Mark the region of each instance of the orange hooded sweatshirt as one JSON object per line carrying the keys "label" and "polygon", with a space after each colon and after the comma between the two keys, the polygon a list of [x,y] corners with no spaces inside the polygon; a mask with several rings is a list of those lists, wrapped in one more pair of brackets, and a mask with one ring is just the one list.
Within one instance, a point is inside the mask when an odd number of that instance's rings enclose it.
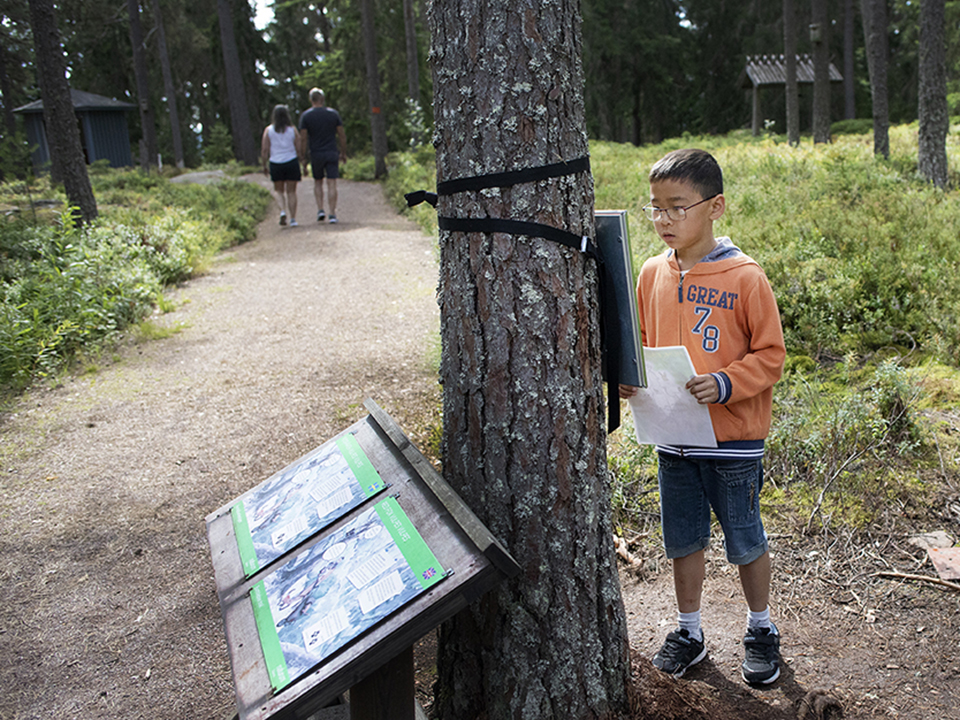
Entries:
{"label": "orange hooded sweatshirt", "polygon": [[641,335],[644,346],[657,347],[682,345],[687,348],[697,374],[713,373],[720,392],[719,402],[708,406],[719,448],[658,446],[658,451],[694,457],[736,458],[762,457],[764,440],[769,432],[772,414],[772,388],[781,375],[786,354],[778,308],[767,277],[755,261],[743,253],[727,237],[720,237],[716,248],[682,276],[673,249],[647,260],[640,270],[637,289]]}

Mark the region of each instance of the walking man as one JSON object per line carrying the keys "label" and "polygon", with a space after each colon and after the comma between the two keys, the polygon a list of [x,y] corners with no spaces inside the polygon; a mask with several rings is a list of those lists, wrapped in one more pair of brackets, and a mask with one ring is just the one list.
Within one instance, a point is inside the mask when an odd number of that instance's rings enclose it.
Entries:
{"label": "walking man", "polygon": [[[312,166],[312,173],[314,180],[314,194],[317,206],[317,221],[322,222],[325,218],[331,223],[336,223],[337,183],[339,176],[339,163],[346,160],[346,137],[341,118],[336,110],[326,107],[324,92],[318,88],[313,88],[308,92],[312,107],[301,115],[299,123],[301,142],[304,154],[302,161],[305,174],[309,162]],[[324,213],[324,177],[326,182],[329,216]]]}

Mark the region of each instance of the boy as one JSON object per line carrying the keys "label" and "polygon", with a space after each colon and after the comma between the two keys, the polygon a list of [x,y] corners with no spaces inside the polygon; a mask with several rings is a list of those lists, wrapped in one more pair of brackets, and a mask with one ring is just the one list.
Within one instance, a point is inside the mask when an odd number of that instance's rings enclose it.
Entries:
{"label": "boy", "polygon": [[[662,530],[667,556],[672,560],[679,626],[669,634],[653,661],[655,667],[678,678],[707,655],[700,620],[700,607],[705,571],[704,549],[709,545],[711,506],[722,526],[727,560],[737,566],[748,609],[742,677],[749,684],[772,684],[780,674],[779,634],[769,615],[771,565],[767,540],[759,513],[764,441],[771,423],[772,388],[782,372],[785,349],[777,305],[768,280],[758,264],[735,247],[728,237],[714,238],[713,225],[725,212],[721,169],[713,157],[700,149],[672,151],[656,163],[650,172],[651,201],[644,210],[669,250],[643,263],[637,287],[642,343],[651,347],[685,345],[697,373],[685,386],[700,404],[708,404],[718,448],[658,446]],[[630,398],[638,389],[620,385],[620,397]]]}

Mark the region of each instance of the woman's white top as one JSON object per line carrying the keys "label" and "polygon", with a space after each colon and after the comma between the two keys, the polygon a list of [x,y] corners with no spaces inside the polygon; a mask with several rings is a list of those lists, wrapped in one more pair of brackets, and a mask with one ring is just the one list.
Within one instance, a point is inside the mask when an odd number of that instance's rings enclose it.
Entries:
{"label": "woman's white top", "polygon": [[293,126],[288,126],[283,133],[278,133],[275,129],[273,124],[268,126],[268,135],[270,142],[270,162],[279,164],[289,162],[298,158],[298,154],[296,148],[294,140],[297,132]]}

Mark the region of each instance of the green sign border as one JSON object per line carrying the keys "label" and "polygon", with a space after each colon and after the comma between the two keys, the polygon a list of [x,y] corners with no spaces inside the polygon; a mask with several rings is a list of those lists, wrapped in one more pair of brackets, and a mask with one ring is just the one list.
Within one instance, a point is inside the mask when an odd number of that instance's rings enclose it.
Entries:
{"label": "green sign border", "polygon": [[445,573],[431,550],[399,504],[395,497],[390,497],[375,505],[376,511],[416,576],[423,590],[427,589],[445,577]]}
{"label": "green sign border", "polygon": [[354,435],[349,433],[335,440],[338,449],[340,450],[361,487],[367,499],[381,491],[387,486],[365,453]]}
{"label": "green sign border", "polygon": [[262,649],[272,687],[278,691],[290,683],[291,679],[269,604],[269,600],[263,580],[251,589],[250,596]]}
{"label": "green sign border", "polygon": [[231,514],[241,563],[246,577],[250,577],[260,569],[260,565],[253,542],[248,519],[243,502],[242,501],[235,504],[231,509]]}

